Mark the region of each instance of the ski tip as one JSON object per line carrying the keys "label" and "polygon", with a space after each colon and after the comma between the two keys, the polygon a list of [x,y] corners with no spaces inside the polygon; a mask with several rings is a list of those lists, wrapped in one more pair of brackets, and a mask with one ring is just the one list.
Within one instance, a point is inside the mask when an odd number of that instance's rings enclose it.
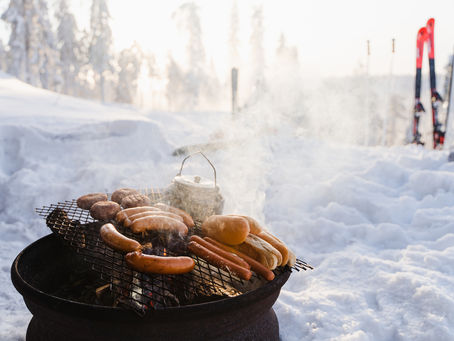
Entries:
{"label": "ski tip", "polygon": [[433,28],[434,26],[435,20],[434,18],[430,18],[427,22],[427,27]]}
{"label": "ski tip", "polygon": [[427,37],[427,28],[425,27],[423,27],[419,29],[417,36],[417,40],[423,42],[424,42],[424,41]]}

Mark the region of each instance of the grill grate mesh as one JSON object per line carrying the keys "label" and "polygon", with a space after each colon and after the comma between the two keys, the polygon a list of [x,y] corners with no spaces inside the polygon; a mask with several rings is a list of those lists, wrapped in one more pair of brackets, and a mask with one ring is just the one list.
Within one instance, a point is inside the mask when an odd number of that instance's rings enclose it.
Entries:
{"label": "grill grate mesh", "polygon": [[[99,236],[99,229],[105,222],[96,221],[89,215],[89,211],[81,209],[77,206],[76,200],[66,201],[36,209],[37,213],[46,220],[47,225],[62,241],[79,254],[92,270],[99,274],[102,279],[109,283],[112,291],[115,295],[118,303],[128,306],[140,314],[145,314],[148,309],[163,309],[167,307],[179,306],[215,300],[221,298],[236,296],[264,285],[266,281],[254,273],[250,281],[244,281],[228,272],[206,263],[203,259],[188,253],[185,249],[186,241],[179,239],[164,240],[162,235],[152,233],[145,235],[137,235],[113,221],[111,221],[121,233],[140,242],[142,245],[150,242],[154,245],[152,249],[145,249],[143,253],[174,256],[185,254],[192,257],[195,261],[195,269],[189,273],[178,275],[150,275],[131,270],[127,265],[124,259],[124,255],[106,246]],[[292,270],[288,267],[280,267],[274,270],[276,276],[286,271],[297,270],[306,270],[313,267],[298,259]],[[190,233],[200,234],[200,223],[196,222],[196,226]],[[150,196],[156,202],[163,198],[154,192]]]}

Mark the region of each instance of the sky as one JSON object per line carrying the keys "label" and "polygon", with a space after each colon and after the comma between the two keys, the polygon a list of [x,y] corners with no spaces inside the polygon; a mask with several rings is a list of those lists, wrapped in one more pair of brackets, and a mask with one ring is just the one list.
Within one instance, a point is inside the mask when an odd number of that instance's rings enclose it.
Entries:
{"label": "sky", "polygon": [[[454,47],[454,1],[446,0],[416,1],[393,0],[320,0],[316,1],[300,0],[260,1],[244,0],[237,1],[240,23],[240,53],[243,60],[247,62],[250,32],[250,18],[253,8],[259,5],[263,6],[265,31],[264,36],[264,44],[267,55],[266,64],[271,65],[280,34],[284,34],[288,44],[298,48],[302,71],[309,77],[349,76],[363,69],[374,75],[405,74],[413,74],[415,66],[416,33],[431,17],[435,17],[435,50],[437,71],[442,72]],[[178,59],[182,58],[185,43],[172,18],[172,13],[185,1],[177,0],[157,1],[135,0],[110,0],[111,24],[116,50],[127,47],[136,41],[146,50],[154,53],[159,61],[165,65],[169,51]],[[233,1],[223,0],[199,0],[195,1],[199,8],[207,59],[208,63],[212,60],[219,74],[228,73],[228,43],[230,18]],[[85,28],[88,24],[91,1],[86,0],[71,0],[72,6],[80,26]],[[8,27],[3,22],[0,26],[0,38],[6,44]],[[0,10],[7,8],[8,0],[0,0]],[[392,38],[395,38],[395,54],[392,53]],[[367,40],[370,40],[370,57],[367,53]]]}

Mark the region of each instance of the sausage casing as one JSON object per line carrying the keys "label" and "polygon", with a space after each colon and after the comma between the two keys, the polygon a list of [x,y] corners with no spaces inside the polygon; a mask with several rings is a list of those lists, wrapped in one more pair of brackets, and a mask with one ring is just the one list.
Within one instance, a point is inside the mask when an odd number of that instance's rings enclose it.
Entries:
{"label": "sausage casing", "polygon": [[212,244],[200,237],[196,235],[194,235],[190,237],[190,241],[194,241],[203,246],[222,257],[231,261],[244,268],[249,269],[250,269],[250,265],[245,261],[239,257],[239,256],[232,252],[227,251],[218,247],[213,244]]}
{"label": "sausage casing", "polygon": [[183,210],[167,205],[163,203],[158,203],[154,205],[153,206],[164,211],[168,211],[176,214],[182,217],[184,222],[188,227],[192,227],[196,225],[195,224],[192,218],[188,213]]}
{"label": "sausage casing", "polygon": [[150,230],[162,231],[173,232],[177,232],[182,235],[187,235],[188,231],[187,226],[183,223],[172,218],[165,216],[155,215],[157,216],[148,216],[137,219],[130,225],[131,232],[138,233],[144,232]]}
{"label": "sausage casing", "polygon": [[215,245],[224,250],[232,252],[236,254],[248,263],[251,267],[251,269],[264,278],[269,281],[273,280],[275,277],[274,273],[261,264],[257,261],[241,252],[228,246],[221,243],[209,237],[204,237],[204,241],[205,240]]}
{"label": "sausage casing", "polygon": [[190,241],[188,244],[188,250],[195,255],[207,261],[208,263],[224,270],[229,271],[235,274],[239,277],[245,280],[249,280],[252,276],[252,272],[248,269],[242,267],[231,261],[226,259],[194,241]]}
{"label": "sausage casing", "polygon": [[103,241],[109,246],[115,250],[122,252],[129,252],[139,250],[141,249],[141,244],[138,242],[125,236],[119,232],[117,230],[113,224],[109,223],[101,226],[100,231],[100,236]]}
{"label": "sausage casing", "polygon": [[183,219],[180,216],[170,212],[160,211],[147,211],[135,214],[134,214],[128,217],[124,222],[124,226],[128,227],[137,219],[148,216],[154,216],[158,215],[170,217],[183,223]]}
{"label": "sausage casing", "polygon": [[152,255],[143,254],[141,251],[134,251],[126,254],[125,259],[126,263],[134,270],[145,273],[166,274],[183,274],[192,271],[195,265],[195,261],[190,257],[185,256],[171,257],[167,257]]}

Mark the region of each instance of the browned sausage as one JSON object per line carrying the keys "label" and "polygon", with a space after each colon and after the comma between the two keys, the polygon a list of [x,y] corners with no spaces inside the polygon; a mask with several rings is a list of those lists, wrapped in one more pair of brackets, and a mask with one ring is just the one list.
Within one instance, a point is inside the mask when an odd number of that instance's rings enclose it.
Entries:
{"label": "browned sausage", "polygon": [[158,209],[150,206],[144,206],[140,207],[137,207],[125,209],[117,213],[116,217],[116,221],[120,223],[122,223],[130,216],[138,213],[152,211],[158,211]]}
{"label": "browned sausage", "polygon": [[230,252],[232,252],[236,254],[241,258],[245,260],[251,267],[251,269],[269,281],[273,280],[275,276],[274,273],[255,260],[241,252],[221,243],[209,237],[204,237],[204,241],[205,240],[220,248]]}
{"label": "browned sausage", "polygon": [[135,233],[139,233],[144,232],[149,230],[168,231],[174,231],[180,233],[178,234],[187,235],[188,231],[187,226],[183,223],[172,218],[164,216],[156,215],[158,216],[148,216],[136,219],[130,226],[131,231]]}
{"label": "browned sausage", "polygon": [[102,240],[109,246],[115,250],[122,252],[129,252],[139,250],[141,249],[141,244],[138,242],[125,236],[119,232],[117,230],[114,225],[109,223],[101,226],[100,231],[100,235]]}
{"label": "browned sausage", "polygon": [[134,251],[126,254],[125,259],[126,263],[134,270],[145,273],[166,274],[183,274],[192,271],[195,265],[195,261],[190,257],[185,256],[173,257],[167,257],[152,255],[146,255],[139,251]]}
{"label": "browned sausage", "polygon": [[182,217],[184,221],[184,222],[188,227],[192,227],[195,226],[194,222],[192,218],[188,213],[183,210],[167,205],[163,203],[158,203],[154,205],[153,206],[160,209],[164,211],[168,211],[176,214]]}
{"label": "browned sausage", "polygon": [[190,241],[188,244],[188,250],[195,255],[205,260],[210,264],[222,269],[233,273],[239,277],[245,280],[249,280],[252,275],[251,271],[236,264],[227,259],[226,259],[194,241]]}
{"label": "browned sausage", "polygon": [[124,222],[124,226],[128,227],[137,219],[148,216],[153,216],[158,215],[170,217],[183,223],[183,219],[180,216],[170,212],[160,211],[147,211],[139,213],[129,216]]}
{"label": "browned sausage", "polygon": [[237,255],[231,252],[226,251],[206,241],[202,238],[196,235],[194,235],[190,237],[190,241],[194,241],[203,246],[222,257],[227,259],[237,264],[238,265],[247,269],[250,269],[250,265],[245,261],[242,259]]}

